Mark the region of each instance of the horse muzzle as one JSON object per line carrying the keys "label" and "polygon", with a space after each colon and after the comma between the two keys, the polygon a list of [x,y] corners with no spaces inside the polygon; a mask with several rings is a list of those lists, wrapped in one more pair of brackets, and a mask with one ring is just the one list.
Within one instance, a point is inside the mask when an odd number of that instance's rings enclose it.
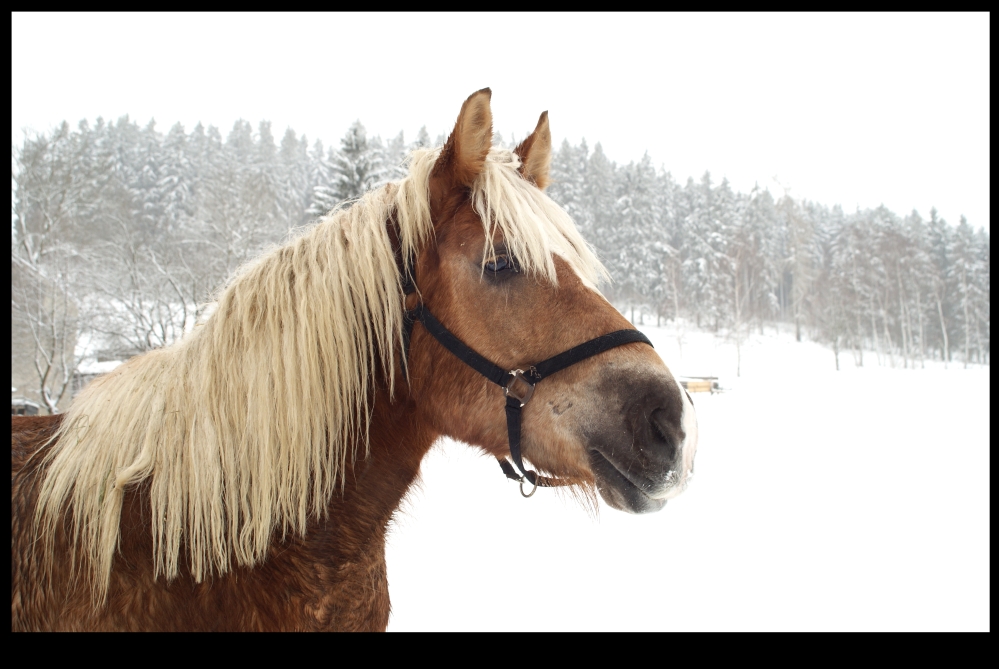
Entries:
{"label": "horse muzzle", "polygon": [[697,425],[693,405],[688,395],[672,377],[657,375],[637,382],[629,377],[616,379],[615,388],[603,388],[603,396],[610,399],[611,405],[589,431],[588,457],[598,490],[607,504],[616,509],[637,513],[657,511],[664,507],[667,501],[684,491],[693,475],[693,464],[697,441]]}

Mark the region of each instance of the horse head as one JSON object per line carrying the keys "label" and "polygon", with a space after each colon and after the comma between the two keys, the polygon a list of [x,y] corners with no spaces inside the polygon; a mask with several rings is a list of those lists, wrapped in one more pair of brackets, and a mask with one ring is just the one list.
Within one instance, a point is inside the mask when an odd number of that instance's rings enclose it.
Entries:
{"label": "horse head", "polygon": [[[462,106],[453,131],[430,168],[428,186],[433,235],[411,261],[417,290],[407,296],[406,309],[425,307],[457,339],[503,370],[532,370],[537,363],[611,332],[635,329],[599,292],[595,283],[605,272],[562,209],[542,192],[550,182],[551,138],[547,113],[542,114],[535,130],[511,152],[493,146],[489,88],[471,95]],[[523,404],[520,432],[523,456],[542,472],[566,481],[595,486],[609,506],[633,512],[656,511],[685,488],[692,473],[698,427],[692,401],[651,346],[635,340],[581,360],[538,382],[530,399]],[[497,458],[510,457],[512,436],[504,410],[504,390],[465,363],[424,328],[415,327],[407,352],[410,395],[436,432],[478,446]]]}

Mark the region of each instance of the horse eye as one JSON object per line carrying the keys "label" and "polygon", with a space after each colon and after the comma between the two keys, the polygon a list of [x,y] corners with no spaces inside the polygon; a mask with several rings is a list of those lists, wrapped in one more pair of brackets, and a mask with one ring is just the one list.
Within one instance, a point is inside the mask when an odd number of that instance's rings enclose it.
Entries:
{"label": "horse eye", "polygon": [[485,268],[494,273],[513,268],[513,264],[507,255],[497,255],[485,263]]}

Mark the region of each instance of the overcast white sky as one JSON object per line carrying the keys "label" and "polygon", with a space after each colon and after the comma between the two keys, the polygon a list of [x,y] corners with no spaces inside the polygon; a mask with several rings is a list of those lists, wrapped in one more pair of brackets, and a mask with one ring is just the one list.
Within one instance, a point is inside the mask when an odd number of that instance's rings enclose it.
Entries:
{"label": "overcast white sky", "polygon": [[236,119],[270,120],[278,140],[287,126],[325,143],[337,142],[352,121],[359,118],[372,134],[393,135],[403,129],[408,141],[424,123],[433,137],[450,130],[463,99],[479,88],[491,86],[495,128],[507,138],[529,133],[542,110],[549,109],[554,140],[601,142],[610,158],[620,163],[640,159],[645,150],[681,182],[710,170],[716,182],[726,176],[737,190],[748,192],[756,181],[780,195],[775,178],[794,195],[850,210],[884,204],[901,215],[915,208],[925,217],[933,205],[953,224],[963,212],[973,226],[990,228],[990,30],[988,14],[650,14],[472,14],[325,14],[164,14],[14,14],[12,18],[12,134],[16,143],[25,128],[44,132],[64,120],[129,117],[144,124],[154,117],[161,132],[180,120],[188,131],[199,121],[219,126],[225,136]]}

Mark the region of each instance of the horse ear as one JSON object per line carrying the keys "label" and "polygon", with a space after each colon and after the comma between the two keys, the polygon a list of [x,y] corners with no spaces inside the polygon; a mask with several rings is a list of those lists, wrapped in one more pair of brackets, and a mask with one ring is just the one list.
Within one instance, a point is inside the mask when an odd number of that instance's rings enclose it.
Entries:
{"label": "horse ear", "polygon": [[549,174],[551,159],[551,136],[547,110],[541,114],[536,129],[518,145],[514,151],[522,161],[520,171],[524,178],[536,184],[539,189],[545,189],[550,182]]}
{"label": "horse ear", "polygon": [[492,118],[490,106],[491,92],[490,88],[484,88],[469,96],[463,104],[453,131],[445,144],[435,167],[434,174],[445,188],[460,186],[470,186],[482,170],[488,153],[491,147],[492,131]]}

